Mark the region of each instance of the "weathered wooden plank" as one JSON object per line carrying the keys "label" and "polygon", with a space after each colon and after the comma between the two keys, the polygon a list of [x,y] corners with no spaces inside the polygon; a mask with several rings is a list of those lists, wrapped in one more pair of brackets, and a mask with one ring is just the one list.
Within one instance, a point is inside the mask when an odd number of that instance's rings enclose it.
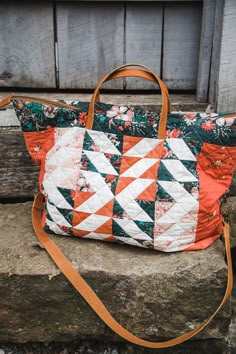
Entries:
{"label": "weathered wooden plank", "polygon": [[20,123],[16,116],[15,112],[13,108],[7,108],[9,109],[0,110],[0,127],[16,127],[20,126]]}
{"label": "weathered wooden plank", "polygon": [[196,89],[197,81],[197,74],[198,62],[200,39],[202,4],[193,2],[189,3],[183,3],[165,3],[164,22],[164,31],[163,54],[163,78],[169,89]]}
{"label": "weathered wooden plank", "polygon": [[216,3],[215,0],[204,0],[203,5],[203,13],[202,20],[201,35],[199,57],[198,73],[197,84],[197,100],[200,102],[207,102],[208,97],[208,93],[210,72],[211,57],[212,53],[213,39],[214,28],[215,14]]}
{"label": "weathered wooden plank", "polygon": [[215,102],[217,111],[227,111],[236,112],[236,81],[235,77],[236,73],[236,59],[235,61],[236,53],[236,2],[233,0],[225,0],[224,5],[222,22],[222,27],[220,39],[220,50],[218,53],[219,58],[218,65],[218,74],[215,79],[216,91]]}
{"label": "weathered wooden plank", "polygon": [[9,1],[0,3],[0,87],[39,87],[44,88],[49,87],[53,88],[56,86],[55,79],[54,42],[53,15],[52,3],[46,2]]}
{"label": "weathered wooden plank", "polygon": [[32,197],[37,189],[37,182],[39,169],[32,160],[29,155],[26,148],[22,132],[16,129],[6,130],[0,130],[0,153],[4,158],[0,158],[0,199],[8,198],[28,198]]}
{"label": "weathered wooden plank", "polygon": [[[109,4],[97,3],[82,3],[61,3],[57,4],[57,23],[58,45],[59,67],[59,82],[60,88],[94,88],[101,77],[115,67],[122,64],[124,60],[124,8],[123,3],[118,2]],[[104,87],[123,88],[123,79],[119,79],[111,83],[104,85]]]}
{"label": "weathered wooden plank", "polygon": [[[144,64],[154,70],[159,76],[161,69],[162,39],[163,3],[152,3],[148,5],[144,3],[138,3],[128,2],[126,10],[126,31],[125,35],[126,37],[125,44],[126,42],[125,54],[127,63],[136,63],[136,62]],[[136,78],[129,79],[126,79],[126,89],[157,89],[158,86],[145,80]]]}
{"label": "weathered wooden plank", "polygon": [[209,97],[209,101],[215,111],[217,110],[217,98],[218,92],[219,70],[220,60],[221,44],[222,28],[223,24],[224,8],[224,1],[218,0],[216,0],[215,20],[214,27],[213,46],[212,53],[211,70],[210,74]]}

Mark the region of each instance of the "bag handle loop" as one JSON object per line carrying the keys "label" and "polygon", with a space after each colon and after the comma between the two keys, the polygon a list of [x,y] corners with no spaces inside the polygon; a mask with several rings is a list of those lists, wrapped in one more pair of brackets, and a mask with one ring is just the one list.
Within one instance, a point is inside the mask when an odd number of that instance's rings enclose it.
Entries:
{"label": "bag handle loop", "polygon": [[[125,64],[118,67],[113,70],[109,73],[104,76],[99,82],[92,96],[89,106],[88,114],[88,118],[86,124],[86,129],[92,129],[93,125],[94,117],[94,109],[97,95],[98,95],[100,88],[104,82],[108,81],[113,75],[125,68],[131,66],[135,66],[140,67],[146,70],[152,74],[158,84],[159,84],[162,96],[162,107],[161,114],[158,131],[158,139],[165,139],[166,135],[166,127],[168,112],[168,106],[169,96],[167,95],[168,91],[163,81],[149,68],[143,65],[139,64],[134,64]],[[142,70],[142,77],[147,79],[146,75],[146,71]],[[134,71],[131,73],[134,74]],[[137,72],[137,76],[139,76]],[[141,76],[140,72],[139,73]]]}
{"label": "bag handle loop", "polygon": [[[107,80],[108,81],[119,78],[130,77],[141,77],[151,81],[155,83],[158,83],[154,75],[146,71],[137,69],[124,69],[121,71],[119,71],[111,75]],[[166,93],[168,101],[168,113],[170,113],[172,109],[171,107],[171,103],[169,95],[167,88],[166,89]],[[100,95],[99,90],[95,99],[95,103],[100,102]]]}
{"label": "bag handle loop", "polygon": [[44,195],[40,192],[36,194],[32,211],[32,221],[34,230],[39,240],[58,267],[74,287],[103,321],[108,326],[116,333],[123,338],[132,343],[142,346],[152,348],[165,348],[177,345],[191,338],[204,329],[220,310],[227,300],[232,290],[233,282],[232,262],[231,258],[230,239],[230,231],[229,224],[225,224],[224,229],[225,244],[228,267],[228,278],[225,293],[221,302],[218,307],[210,317],[198,327],[176,338],[162,342],[152,342],[139,338],[128,331],[115,320],[96,294],[88,284],[76,270],[57,246],[48,236],[41,226],[41,212],[43,208]]}

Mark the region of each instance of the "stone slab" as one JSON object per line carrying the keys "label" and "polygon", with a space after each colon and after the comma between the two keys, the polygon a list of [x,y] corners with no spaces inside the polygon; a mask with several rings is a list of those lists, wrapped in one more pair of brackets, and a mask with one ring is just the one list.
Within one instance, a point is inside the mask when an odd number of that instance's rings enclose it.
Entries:
{"label": "stone slab", "polygon": [[[217,307],[224,293],[227,273],[222,242],[218,240],[206,250],[200,251],[166,254],[127,246],[107,244],[98,241],[52,236],[53,238],[75,267],[89,283],[118,321],[135,334],[149,340],[167,339],[181,334],[194,328],[207,318]],[[56,267],[47,254],[39,245],[33,232],[30,218],[31,202],[15,204],[0,204],[0,342],[44,342],[86,340],[120,341],[120,339],[108,329],[81,298]],[[224,340],[230,320],[230,306],[229,301],[208,327],[196,338],[204,342],[220,343]]]}
{"label": "stone slab", "polygon": [[139,347],[129,344],[116,342],[98,341],[89,341],[84,340],[68,343],[27,343],[23,344],[15,343],[7,343],[0,344],[0,346],[4,352],[2,352],[0,348],[0,354],[21,354],[25,353],[30,354],[154,354],[161,353],[162,354],[235,354],[235,351],[229,351],[224,341],[220,340],[205,340],[189,341],[174,347],[158,350]]}
{"label": "stone slab", "polygon": [[[231,228],[231,247],[235,247],[236,249],[236,197],[234,193],[234,196],[232,196],[228,198],[228,202],[229,202],[232,208],[232,211],[229,219]],[[236,257],[235,259],[235,270],[236,268]]]}

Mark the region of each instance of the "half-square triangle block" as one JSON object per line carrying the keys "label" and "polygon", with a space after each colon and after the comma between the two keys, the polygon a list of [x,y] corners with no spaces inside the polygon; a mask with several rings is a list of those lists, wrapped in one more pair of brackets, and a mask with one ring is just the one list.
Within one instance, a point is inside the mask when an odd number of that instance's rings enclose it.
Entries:
{"label": "half-square triangle block", "polygon": [[[123,155],[126,156],[141,157],[143,158],[156,148],[159,144],[163,143],[163,139],[145,138],[140,138],[142,139],[135,137],[126,137],[128,136],[124,137],[124,143]],[[162,149],[158,150],[161,151],[161,150]]]}

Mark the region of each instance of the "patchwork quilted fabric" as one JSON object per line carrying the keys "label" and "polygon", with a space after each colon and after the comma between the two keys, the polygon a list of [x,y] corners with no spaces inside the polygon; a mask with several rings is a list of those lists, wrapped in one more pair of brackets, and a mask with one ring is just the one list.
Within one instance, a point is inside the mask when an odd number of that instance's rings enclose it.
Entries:
{"label": "patchwork quilted fabric", "polygon": [[88,112],[88,103],[69,101],[75,109],[49,106],[46,104],[16,99],[13,103],[18,117],[21,123],[28,150],[32,157],[40,166],[40,190],[46,195],[46,205],[42,221],[45,230],[57,234],[97,239],[109,242],[115,242],[168,252],[183,250],[204,249],[222,234],[222,217],[220,213],[220,198],[229,188],[236,162],[236,115],[229,118],[216,114],[194,114],[170,113],[167,119],[167,139],[158,139],[157,132],[159,121],[159,113],[154,113],[138,107],[114,106],[102,103],[96,103],[95,117],[92,129],[87,129],[85,125]]}

